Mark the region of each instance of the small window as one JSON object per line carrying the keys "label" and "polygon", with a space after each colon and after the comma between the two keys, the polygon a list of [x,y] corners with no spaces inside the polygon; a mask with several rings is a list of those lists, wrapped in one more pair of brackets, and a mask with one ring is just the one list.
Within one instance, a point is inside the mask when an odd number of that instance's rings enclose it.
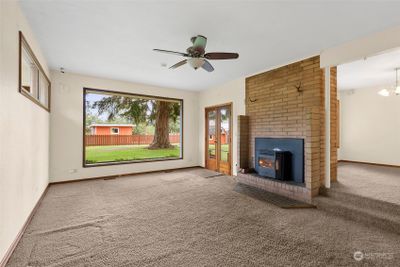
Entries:
{"label": "small window", "polygon": [[119,128],[111,128],[111,134],[119,134]]}
{"label": "small window", "polygon": [[20,56],[19,69],[19,92],[40,106],[50,112],[50,88],[51,86],[50,81],[44,72],[41,66],[33,52],[29,46],[21,31],[19,33],[19,47],[20,51],[19,58]]}

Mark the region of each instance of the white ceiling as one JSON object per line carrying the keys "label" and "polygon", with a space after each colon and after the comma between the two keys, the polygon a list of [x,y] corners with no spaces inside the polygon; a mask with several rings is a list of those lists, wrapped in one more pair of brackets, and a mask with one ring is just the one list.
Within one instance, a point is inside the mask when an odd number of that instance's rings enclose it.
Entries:
{"label": "white ceiling", "polygon": [[400,68],[400,48],[395,50],[352,62],[338,66],[338,89],[341,90],[357,89],[387,86],[395,86],[396,76],[395,68]]}
{"label": "white ceiling", "polygon": [[[234,79],[319,53],[322,50],[392,26],[400,25],[400,2],[316,1],[197,1],[193,0],[179,1],[136,1],[44,0],[21,0],[21,5],[31,25],[51,68],[57,69],[63,66],[67,71],[115,79],[190,90],[202,90]],[[208,39],[207,51],[239,52],[240,56],[239,60],[225,61],[211,61],[215,68],[214,73],[208,73],[201,69],[195,71],[188,66],[173,70],[160,66],[163,62],[169,66],[179,61],[181,57],[153,52],[153,48],[183,51],[190,45],[190,37],[198,34],[205,35]]]}

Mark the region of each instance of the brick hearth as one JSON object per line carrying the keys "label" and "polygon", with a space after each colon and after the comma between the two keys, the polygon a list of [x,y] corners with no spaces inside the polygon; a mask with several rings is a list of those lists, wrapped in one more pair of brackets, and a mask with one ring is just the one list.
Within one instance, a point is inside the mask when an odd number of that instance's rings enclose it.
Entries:
{"label": "brick hearth", "polygon": [[311,191],[304,186],[292,184],[290,183],[277,180],[267,179],[258,176],[254,174],[250,174],[238,173],[237,182],[253,186],[271,192],[291,198],[309,203],[311,203]]}

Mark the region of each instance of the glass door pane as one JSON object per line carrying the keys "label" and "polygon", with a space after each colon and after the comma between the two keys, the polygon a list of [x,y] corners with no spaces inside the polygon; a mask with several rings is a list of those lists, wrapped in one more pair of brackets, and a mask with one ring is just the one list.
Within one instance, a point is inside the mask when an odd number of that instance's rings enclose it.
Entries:
{"label": "glass door pane", "polygon": [[216,157],[216,110],[211,110],[210,112],[209,110],[207,115],[208,121],[208,138],[207,136],[208,142],[208,158],[215,159]]}
{"label": "glass door pane", "polygon": [[230,160],[230,115],[230,110],[228,107],[225,107],[221,108],[219,113],[220,117],[220,121],[219,119],[220,125],[220,141],[219,139],[221,153],[220,154],[220,161],[225,162],[229,162]]}

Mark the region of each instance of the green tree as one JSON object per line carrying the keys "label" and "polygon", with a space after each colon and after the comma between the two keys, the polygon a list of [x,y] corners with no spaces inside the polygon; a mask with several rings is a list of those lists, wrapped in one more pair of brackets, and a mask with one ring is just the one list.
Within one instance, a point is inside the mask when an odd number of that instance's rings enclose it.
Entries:
{"label": "green tree", "polygon": [[150,135],[154,135],[155,131],[155,129],[154,125],[147,125],[145,130],[145,134]]}
{"label": "green tree", "polygon": [[108,120],[112,120],[118,117],[120,117],[132,122],[137,125],[142,123],[153,124],[155,128],[153,141],[149,146],[150,149],[168,148],[172,147],[169,141],[169,120],[176,122],[180,116],[180,109],[181,111],[180,103],[167,101],[140,99],[117,95],[105,97],[98,101],[94,101],[93,108],[97,109],[99,114],[107,114]]}
{"label": "green tree", "polygon": [[174,121],[175,120],[170,119],[169,126],[170,124],[170,133],[180,133],[180,121],[179,119]]}
{"label": "green tree", "polygon": [[93,124],[100,123],[104,123],[103,120],[102,120],[97,116],[89,113],[89,114],[86,115],[85,124],[85,133],[87,134],[91,134],[89,126]]}
{"label": "green tree", "polygon": [[139,135],[143,135],[146,134],[146,127],[147,127],[145,123],[140,123],[136,125],[135,126],[133,129],[133,134]]}

